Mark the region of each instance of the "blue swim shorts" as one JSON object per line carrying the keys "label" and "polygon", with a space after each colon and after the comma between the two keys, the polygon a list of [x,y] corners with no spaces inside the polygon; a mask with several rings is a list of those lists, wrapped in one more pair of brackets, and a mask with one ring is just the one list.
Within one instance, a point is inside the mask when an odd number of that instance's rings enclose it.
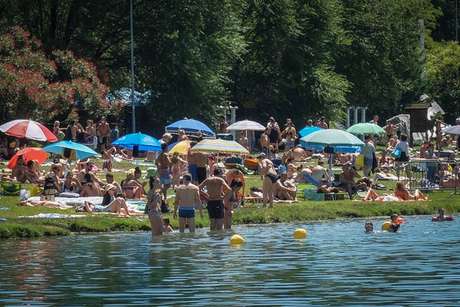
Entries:
{"label": "blue swim shorts", "polygon": [[182,218],[194,218],[195,216],[195,209],[192,207],[181,207],[183,208],[179,208],[179,217]]}

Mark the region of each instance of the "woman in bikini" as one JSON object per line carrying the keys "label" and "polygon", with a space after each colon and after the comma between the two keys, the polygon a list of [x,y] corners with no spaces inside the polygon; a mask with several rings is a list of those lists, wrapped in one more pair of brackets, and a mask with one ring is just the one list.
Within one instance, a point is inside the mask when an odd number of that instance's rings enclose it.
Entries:
{"label": "woman in bikini", "polygon": [[231,189],[227,194],[224,199],[224,229],[231,229],[232,221],[233,209],[237,207],[241,204],[241,199],[239,196],[240,191],[243,186],[243,182],[237,179],[231,181],[230,186]]}
{"label": "woman in bikini", "polygon": [[147,198],[146,212],[148,215],[151,227],[152,235],[155,236],[162,235],[164,231],[164,227],[160,207],[162,203],[163,199],[161,188],[161,183],[159,179],[155,177],[150,177],[149,183],[150,189]]}

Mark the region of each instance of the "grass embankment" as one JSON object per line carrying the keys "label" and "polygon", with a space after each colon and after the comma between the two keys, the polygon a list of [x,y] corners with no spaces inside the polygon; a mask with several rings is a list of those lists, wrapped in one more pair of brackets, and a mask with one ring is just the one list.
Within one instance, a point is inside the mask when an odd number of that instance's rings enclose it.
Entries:
{"label": "grass embankment", "polygon": [[[419,215],[432,214],[440,207],[446,208],[448,212],[456,213],[460,211],[460,202],[458,196],[450,198],[448,193],[439,192],[430,194],[431,200],[427,202],[389,203],[377,203],[353,201],[345,201],[323,202],[303,201],[293,204],[277,204],[272,208],[262,208],[251,205],[236,211],[233,219],[235,224],[260,224],[350,218],[380,216],[388,216],[393,213],[398,213],[404,215]],[[108,215],[88,215],[82,218],[45,219],[39,218],[21,218],[21,216],[33,215],[39,213],[51,213],[74,214],[73,210],[58,210],[39,208],[26,208],[17,206],[17,197],[2,197],[0,201],[1,207],[8,209],[0,212],[0,216],[7,219],[0,223],[0,238],[21,237],[32,237],[66,235],[74,233],[122,231],[148,231],[150,228],[148,220],[144,217],[120,218]],[[203,218],[197,217],[197,227],[207,227],[209,222],[205,211]],[[164,215],[170,218],[173,227],[177,227],[177,220],[173,220],[171,215]]]}
{"label": "grass embankment", "polygon": [[[272,208],[261,208],[261,205],[247,204],[247,206],[236,211],[233,218],[234,224],[261,224],[287,222],[295,222],[319,220],[380,216],[388,216],[393,213],[398,213],[404,215],[422,215],[435,213],[438,208],[443,207],[449,212],[454,213],[460,212],[460,196],[451,197],[449,192],[435,192],[430,194],[430,202],[382,203],[353,201],[303,201],[301,197],[300,202],[293,204],[277,204]],[[74,233],[123,231],[146,231],[150,229],[149,221],[144,217],[121,218],[110,215],[102,215],[88,214],[84,217],[76,218],[51,219],[43,218],[25,218],[23,217],[44,213],[76,214],[73,209],[65,210],[18,206],[18,197],[0,196],[0,238],[53,236],[60,235],[68,235]],[[115,179],[120,182],[127,169],[134,166],[125,162],[114,166],[120,171],[114,171]],[[247,189],[252,186],[261,186],[260,176],[248,176],[247,181]],[[210,223],[204,210],[204,217],[197,217],[196,223],[198,227],[207,227]],[[173,227],[177,228],[177,221],[168,214],[163,217],[169,217]],[[391,193],[394,183],[388,182],[387,190],[381,193]],[[2,218],[7,220],[1,222]]]}

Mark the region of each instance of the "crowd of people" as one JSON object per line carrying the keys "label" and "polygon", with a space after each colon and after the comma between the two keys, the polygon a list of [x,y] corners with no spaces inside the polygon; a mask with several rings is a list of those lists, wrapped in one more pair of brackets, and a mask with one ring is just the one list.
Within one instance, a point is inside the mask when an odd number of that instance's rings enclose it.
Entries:
{"label": "crowd of people", "polygon": [[[69,164],[65,156],[54,156],[49,171],[44,171],[36,161],[24,161],[20,156],[9,178],[18,182],[38,184],[43,188],[43,199],[34,203],[24,199],[21,204],[28,205],[57,206],[54,197],[59,195],[89,198],[102,196],[102,203],[94,203],[89,200],[76,209],[80,212],[110,212],[125,216],[135,213],[128,205],[130,199],[146,199],[145,212],[149,217],[154,235],[158,235],[171,230],[169,222],[163,219],[163,214],[170,211],[179,222],[179,231],[183,232],[187,226],[191,232],[195,231],[195,211],[202,215],[205,208],[208,212],[211,231],[217,231],[231,228],[233,210],[248,201],[260,201],[265,206],[272,206],[275,201],[297,201],[298,185],[305,183],[314,187],[318,193],[331,194],[344,194],[353,199],[362,192],[362,201],[395,201],[426,200],[427,196],[417,190],[412,194],[401,180],[397,184],[392,195],[382,195],[378,193],[380,186],[378,179],[395,169],[399,171],[415,155],[409,144],[408,136],[400,132],[396,126],[390,123],[384,127],[386,135],[377,139],[371,135],[364,136],[364,145],[360,154],[336,153],[316,153],[297,146],[299,141],[298,131],[291,119],[287,119],[282,129],[274,117],[270,117],[265,130],[259,136],[260,153],[256,156],[256,169],[261,178],[261,186],[245,190],[245,170],[231,165],[223,158],[213,154],[191,151],[183,154],[168,152],[169,145],[175,142],[189,140],[192,146],[204,137],[200,134],[188,134],[183,130],[179,130],[176,136],[166,132],[160,140],[161,152],[157,154],[147,153],[145,159],[156,166],[144,171],[139,166],[126,172],[126,177],[117,183],[113,173],[113,160],[133,160],[133,151],[112,146],[112,141],[121,135],[117,126],[111,127],[104,117],[98,123],[88,119],[85,129],[76,119],[65,128],[61,128],[59,122],[54,122],[53,131],[60,139],[89,144],[101,152],[103,160],[102,167],[90,159],[81,160],[73,165]],[[418,157],[428,159],[435,157],[435,146],[429,140],[422,144]],[[307,126],[325,128],[329,127],[325,117],[320,117],[317,121],[307,120]],[[250,146],[246,134],[242,134],[238,139],[244,147]],[[387,144],[379,154],[376,148],[378,142]],[[168,202],[172,190],[175,194],[172,209]],[[330,166],[341,166],[341,171],[335,174]],[[376,115],[372,121],[377,124],[380,119]],[[226,123],[222,123],[219,129],[225,129]],[[362,175],[357,171],[362,167]],[[443,147],[441,137],[439,146]]]}

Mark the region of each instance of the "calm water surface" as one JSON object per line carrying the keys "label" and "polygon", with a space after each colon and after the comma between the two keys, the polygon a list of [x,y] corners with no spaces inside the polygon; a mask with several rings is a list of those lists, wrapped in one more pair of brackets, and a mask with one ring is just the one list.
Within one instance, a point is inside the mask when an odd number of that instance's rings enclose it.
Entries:
{"label": "calm water surface", "polygon": [[[363,234],[363,220],[292,225],[247,226],[236,227],[235,231],[245,236],[248,243],[239,249],[228,245],[229,234],[220,236],[201,231],[194,236],[171,234],[154,243],[148,233],[91,235],[35,240],[14,240],[0,241],[0,305],[64,305],[68,306],[91,305],[281,305],[407,305],[415,306],[460,305],[460,221],[432,224],[428,217],[408,218],[401,232],[396,234],[387,233]],[[309,229],[309,238],[304,241],[292,240],[292,232],[298,225]],[[374,224],[380,226],[383,220],[375,220]]]}

